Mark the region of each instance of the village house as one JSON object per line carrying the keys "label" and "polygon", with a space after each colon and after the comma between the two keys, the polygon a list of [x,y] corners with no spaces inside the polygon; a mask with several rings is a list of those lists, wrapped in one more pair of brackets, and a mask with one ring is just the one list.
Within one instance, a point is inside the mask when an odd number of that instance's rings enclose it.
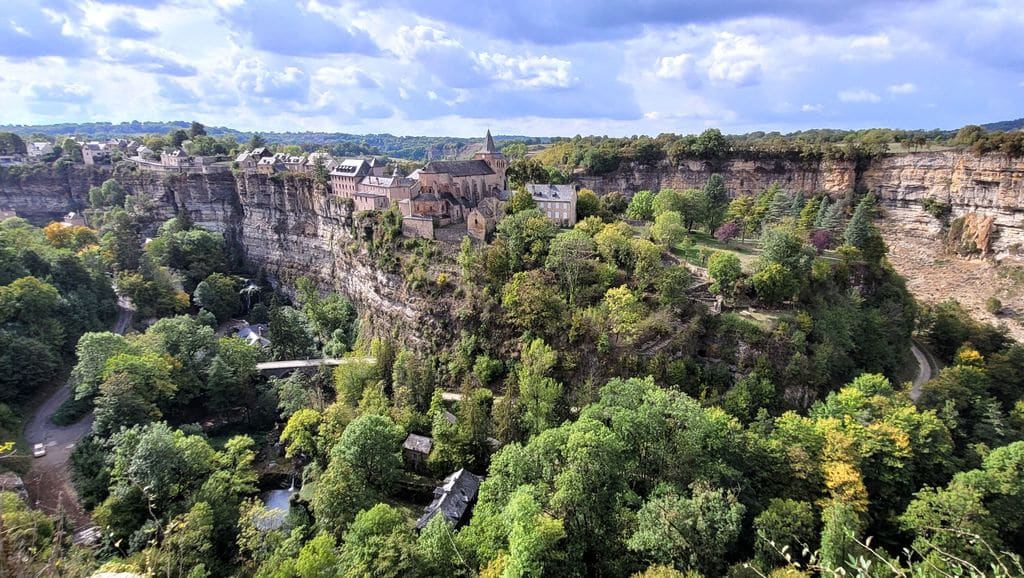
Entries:
{"label": "village house", "polygon": [[168,153],[168,152],[162,153],[160,157],[161,165],[168,167],[179,168],[193,165],[192,164],[192,158],[182,149],[176,149]]}
{"label": "village house", "polygon": [[464,521],[469,510],[475,502],[479,488],[483,478],[464,469],[460,470],[446,477],[441,486],[435,488],[433,501],[425,508],[424,514],[416,521],[416,529],[423,530],[434,516],[441,515],[450,525],[457,526]]}
{"label": "village house", "polygon": [[27,148],[27,153],[30,158],[37,158],[54,153],[54,148],[51,143],[44,141],[30,142]]}
{"label": "village house", "polygon": [[284,170],[284,165],[277,156],[266,156],[261,158],[260,158],[256,164],[256,172],[260,174],[271,175]]}
{"label": "village house", "polygon": [[531,183],[526,185],[527,190],[537,205],[538,209],[550,219],[563,227],[573,227],[576,223],[576,211],[577,193],[573,185],[535,184]]}
{"label": "village house", "polygon": [[360,159],[345,159],[338,164],[330,173],[331,190],[333,194],[343,198],[353,198],[359,190],[359,186],[363,178],[370,174],[371,168],[370,164],[366,160]]}
{"label": "village house", "polygon": [[415,434],[409,434],[403,443],[402,454],[405,467],[415,472],[425,473],[427,469],[427,461],[432,450],[433,444],[432,438]]}
{"label": "village house", "polygon": [[107,164],[111,161],[111,151],[107,148],[106,144],[93,141],[84,144],[81,149],[84,164],[88,165]]}

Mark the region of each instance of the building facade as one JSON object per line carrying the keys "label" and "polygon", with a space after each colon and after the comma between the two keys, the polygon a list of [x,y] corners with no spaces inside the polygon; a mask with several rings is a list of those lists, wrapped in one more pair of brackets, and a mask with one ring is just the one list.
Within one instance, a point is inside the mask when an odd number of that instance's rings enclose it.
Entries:
{"label": "building facade", "polygon": [[538,209],[550,219],[562,227],[573,227],[576,223],[576,214],[577,192],[572,185],[535,184],[530,182],[525,187],[537,205]]}

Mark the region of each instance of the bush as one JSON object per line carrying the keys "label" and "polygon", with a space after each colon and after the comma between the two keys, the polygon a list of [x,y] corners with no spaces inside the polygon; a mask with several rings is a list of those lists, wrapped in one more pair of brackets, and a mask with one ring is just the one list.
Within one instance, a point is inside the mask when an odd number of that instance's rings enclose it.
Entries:
{"label": "bush", "polygon": [[989,313],[997,316],[1002,309],[1002,303],[996,296],[992,296],[987,299],[985,304],[985,308]]}

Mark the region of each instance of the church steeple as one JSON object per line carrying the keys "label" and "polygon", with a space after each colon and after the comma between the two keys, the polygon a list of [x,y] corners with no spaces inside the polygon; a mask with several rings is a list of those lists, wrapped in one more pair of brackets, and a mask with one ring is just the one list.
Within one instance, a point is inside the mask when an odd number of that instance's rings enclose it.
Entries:
{"label": "church steeple", "polygon": [[486,136],[484,150],[483,152],[488,153],[494,153],[498,152],[495,146],[490,130],[488,129],[486,133]]}

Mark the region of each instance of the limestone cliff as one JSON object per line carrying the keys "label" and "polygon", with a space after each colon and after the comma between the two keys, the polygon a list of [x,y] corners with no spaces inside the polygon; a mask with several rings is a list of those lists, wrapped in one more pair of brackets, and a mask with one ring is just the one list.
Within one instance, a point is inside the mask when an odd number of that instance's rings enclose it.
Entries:
{"label": "limestone cliff", "polygon": [[281,178],[239,173],[237,180],[238,199],[242,215],[238,237],[244,252],[246,263],[256,272],[266,277],[276,287],[288,292],[298,277],[308,276],[323,289],[339,291],[352,299],[362,313],[363,330],[375,335],[395,335],[412,347],[424,345],[428,342],[450,338],[447,321],[449,317],[437,301],[421,293],[409,290],[401,276],[395,273],[382,271],[360,246],[355,236],[359,230],[350,204],[336,197],[327,195],[306,176],[293,176]]}
{"label": "limestone cliff", "polygon": [[[373,330],[380,335],[397,329],[409,340],[430,341],[451,338],[455,328],[442,300],[410,291],[400,275],[381,271],[361,247],[350,206],[325,194],[306,177],[253,175],[228,172],[205,174],[130,170],[120,167],[115,176],[129,192],[144,200],[152,228],[185,207],[200,226],[224,232],[253,271],[265,274],[270,281],[285,289],[300,275],[310,276],[322,286],[348,294],[370,318]],[[730,161],[719,167],[729,189],[737,193],[757,192],[776,182],[787,189],[840,195],[855,189],[874,192],[882,203],[881,227],[891,248],[890,258],[918,296],[930,301],[955,296],[984,318],[984,299],[997,294],[1009,308],[1024,312],[1024,292],[1001,274],[989,261],[956,259],[942,252],[942,222],[925,210],[926,201],[948,204],[953,218],[970,214],[995,225],[990,249],[997,260],[1019,260],[1024,253],[1024,159],[1012,160],[1000,155],[978,156],[954,151],[883,156],[862,167],[840,162]],[[0,209],[12,209],[40,224],[87,205],[87,191],[113,175],[111,168],[74,166],[58,169],[42,167],[30,170],[0,169]],[[680,166],[626,167],[604,177],[582,177],[581,184],[599,192],[701,187],[713,171],[702,163],[692,162]],[[1022,326],[1010,326],[1020,335]]]}
{"label": "limestone cliff", "polygon": [[54,169],[44,166],[36,167],[0,167],[0,210],[10,209],[34,223],[42,225],[54,219],[59,219],[69,211],[80,211],[88,206],[88,192],[91,187],[99,185],[111,175],[110,167],[87,167],[79,165]]}

